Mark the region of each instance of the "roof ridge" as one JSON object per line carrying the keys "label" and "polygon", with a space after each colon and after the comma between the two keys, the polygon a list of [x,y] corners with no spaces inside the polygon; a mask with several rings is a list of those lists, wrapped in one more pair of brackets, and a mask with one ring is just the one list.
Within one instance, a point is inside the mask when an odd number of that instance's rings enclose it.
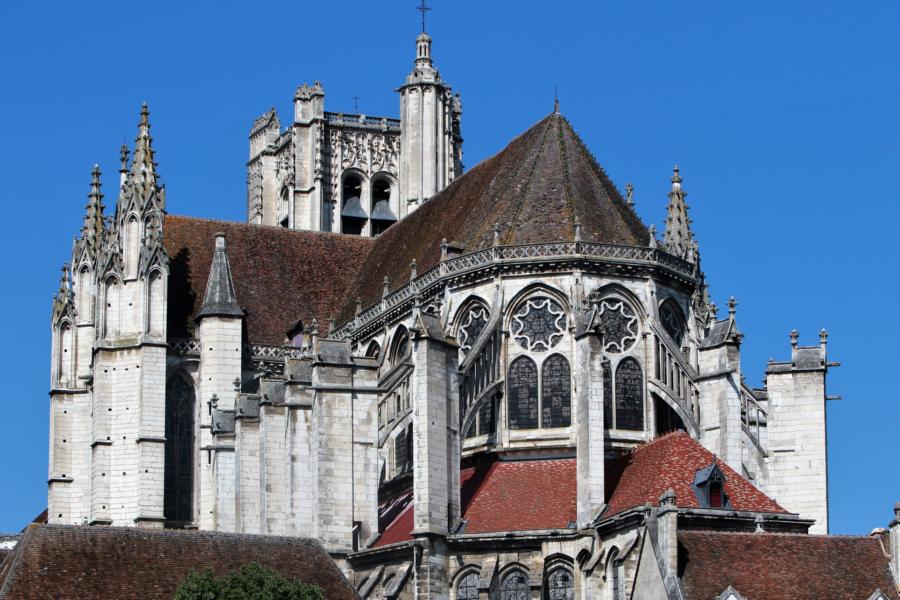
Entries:
{"label": "roof ridge", "polygon": [[564,142],[563,137],[563,130],[561,122],[564,118],[557,112],[552,115],[556,117],[554,121],[557,131],[557,141],[559,145],[560,155],[562,163],[562,170],[564,185],[564,192],[569,213],[568,218],[570,225],[574,226],[574,219],[575,215],[574,200],[571,187],[571,174]]}
{"label": "roof ridge", "polygon": [[241,221],[234,221],[222,219],[216,219],[186,215],[166,214],[164,219],[173,219],[183,221],[194,221],[240,227],[248,229],[255,228],[259,228],[272,231],[281,231],[288,235],[307,236],[307,235],[345,239],[363,240],[368,243],[374,243],[377,238],[373,238],[327,231],[319,231],[287,228],[276,225],[249,223]]}
{"label": "roof ridge", "polygon": [[[510,225],[504,237],[504,242],[508,243],[513,234],[516,229],[516,225],[526,204],[524,200],[527,193],[530,188],[537,167],[543,154],[550,127],[546,125],[541,139],[537,155],[531,165],[531,169],[525,184],[520,194],[516,209],[515,214],[510,221]],[[524,160],[519,166],[518,173],[525,164]],[[545,117],[540,123],[548,121],[549,117]]]}

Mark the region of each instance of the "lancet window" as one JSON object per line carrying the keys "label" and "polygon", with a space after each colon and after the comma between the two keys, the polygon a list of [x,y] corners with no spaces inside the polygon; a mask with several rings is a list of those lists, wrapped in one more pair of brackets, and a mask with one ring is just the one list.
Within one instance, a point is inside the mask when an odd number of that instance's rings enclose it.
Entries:
{"label": "lancet window", "polygon": [[470,572],[459,579],[456,596],[457,600],[478,600],[479,596],[478,587],[478,574],[475,572]]}
{"label": "lancet window", "polygon": [[514,570],[505,575],[501,582],[500,589],[500,600],[530,600],[530,587],[527,575],[523,572],[518,570]]}
{"label": "lancet window", "polygon": [[618,364],[616,369],[615,386],[615,412],[613,416],[615,428],[626,430],[644,430],[644,410],[643,373],[638,361],[631,357],[627,357]]}
{"label": "lancet window", "polygon": [[548,600],[574,600],[574,578],[571,570],[564,567],[559,567],[551,572],[547,580],[547,587],[545,597]]}
{"label": "lancet window", "polygon": [[571,424],[571,374],[568,360],[560,354],[553,354],[543,362],[539,383],[536,363],[530,357],[520,356],[511,363],[508,372],[508,398],[509,428],[513,430],[524,429],[566,427]]}
{"label": "lancet window", "polygon": [[680,349],[684,346],[685,328],[685,322],[680,309],[673,300],[670,299],[663,303],[660,309],[660,321],[664,329]]}
{"label": "lancet window", "polygon": [[193,520],[194,409],[195,395],[191,382],[185,376],[176,376],[169,380],[166,391],[165,443],[164,514],[166,519],[174,523],[187,523]]}

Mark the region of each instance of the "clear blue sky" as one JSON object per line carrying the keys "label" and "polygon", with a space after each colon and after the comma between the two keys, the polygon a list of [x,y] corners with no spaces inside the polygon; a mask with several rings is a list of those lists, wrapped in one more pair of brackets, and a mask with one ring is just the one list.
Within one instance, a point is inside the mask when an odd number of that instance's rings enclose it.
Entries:
{"label": "clear blue sky", "polygon": [[[749,384],[758,385],[767,359],[789,357],[788,332],[797,327],[803,343],[816,343],[819,328],[830,330],[829,355],[844,364],[829,375],[829,392],[845,398],[828,406],[832,531],[859,534],[888,523],[894,501],[900,500],[900,399],[892,377],[898,372],[898,245],[894,236],[900,213],[900,4],[896,2],[624,2],[501,2],[432,0],[429,25],[437,67],[462,96],[465,161],[468,167],[489,156],[552,109],[554,86],[558,86],[562,110],[620,188],[633,180],[638,212],[661,228],[672,164],[680,164],[708,279],[718,305],[736,295],[739,325],[746,334],[742,357]],[[0,423],[0,531],[17,530],[46,506],[50,300],[80,224],[93,163],[102,167],[108,206],[113,205],[119,145],[134,138],[141,101],[149,101],[157,155],[171,213],[244,220],[247,132],[252,119],[274,104],[287,121],[294,89],[302,81],[323,80],[328,110],[352,112],[356,93],[363,113],[397,116],[397,88],[411,66],[418,23],[413,1],[294,2],[3,2],[0,8],[0,192],[6,224],[0,240],[5,341],[0,356],[7,373]]]}

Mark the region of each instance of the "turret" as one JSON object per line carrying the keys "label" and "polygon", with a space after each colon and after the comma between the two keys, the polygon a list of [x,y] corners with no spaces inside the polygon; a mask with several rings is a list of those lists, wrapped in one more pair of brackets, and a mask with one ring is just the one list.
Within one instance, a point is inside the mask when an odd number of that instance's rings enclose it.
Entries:
{"label": "turret", "polygon": [[682,178],[677,164],[673,170],[673,175],[671,179],[672,187],[669,193],[669,198],[663,243],[663,248],[669,253],[694,263],[695,244],[690,225],[691,221],[688,216],[687,211],[688,207],[685,201],[687,194],[682,187]]}

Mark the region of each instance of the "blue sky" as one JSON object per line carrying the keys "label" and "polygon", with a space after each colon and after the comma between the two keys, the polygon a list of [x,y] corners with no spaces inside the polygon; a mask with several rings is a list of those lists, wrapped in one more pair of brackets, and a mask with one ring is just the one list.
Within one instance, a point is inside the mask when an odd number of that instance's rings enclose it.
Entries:
{"label": "blue sky", "polygon": [[[465,162],[469,167],[496,152],[552,109],[554,86],[558,86],[562,110],[620,188],[632,180],[639,214],[661,228],[672,165],[680,165],[708,280],[717,304],[737,296],[739,325],[744,332],[743,369],[751,386],[759,384],[768,357],[788,358],[790,329],[799,328],[802,343],[816,343],[819,328],[829,329],[829,355],[844,365],[829,374],[829,393],[844,397],[828,405],[831,518],[834,533],[862,533],[886,524],[900,495],[900,401],[891,377],[897,371],[898,291],[896,227],[900,202],[900,2],[624,2],[489,2],[433,0],[429,21],[437,66],[462,97]],[[247,132],[252,119],[274,104],[286,121],[294,88],[303,81],[322,80],[328,110],[352,112],[355,94],[366,114],[397,116],[399,99],[394,91],[411,67],[419,23],[413,0],[370,2],[350,0],[341,3],[281,2],[5,2],[0,5],[0,182],[6,226],[0,240],[6,342],[0,352],[8,373],[0,427],[0,531],[17,530],[46,506],[50,300],[80,224],[93,163],[104,170],[108,206],[113,205],[119,145],[133,140],[141,101],[149,101],[157,155],[171,213],[244,220]]]}

